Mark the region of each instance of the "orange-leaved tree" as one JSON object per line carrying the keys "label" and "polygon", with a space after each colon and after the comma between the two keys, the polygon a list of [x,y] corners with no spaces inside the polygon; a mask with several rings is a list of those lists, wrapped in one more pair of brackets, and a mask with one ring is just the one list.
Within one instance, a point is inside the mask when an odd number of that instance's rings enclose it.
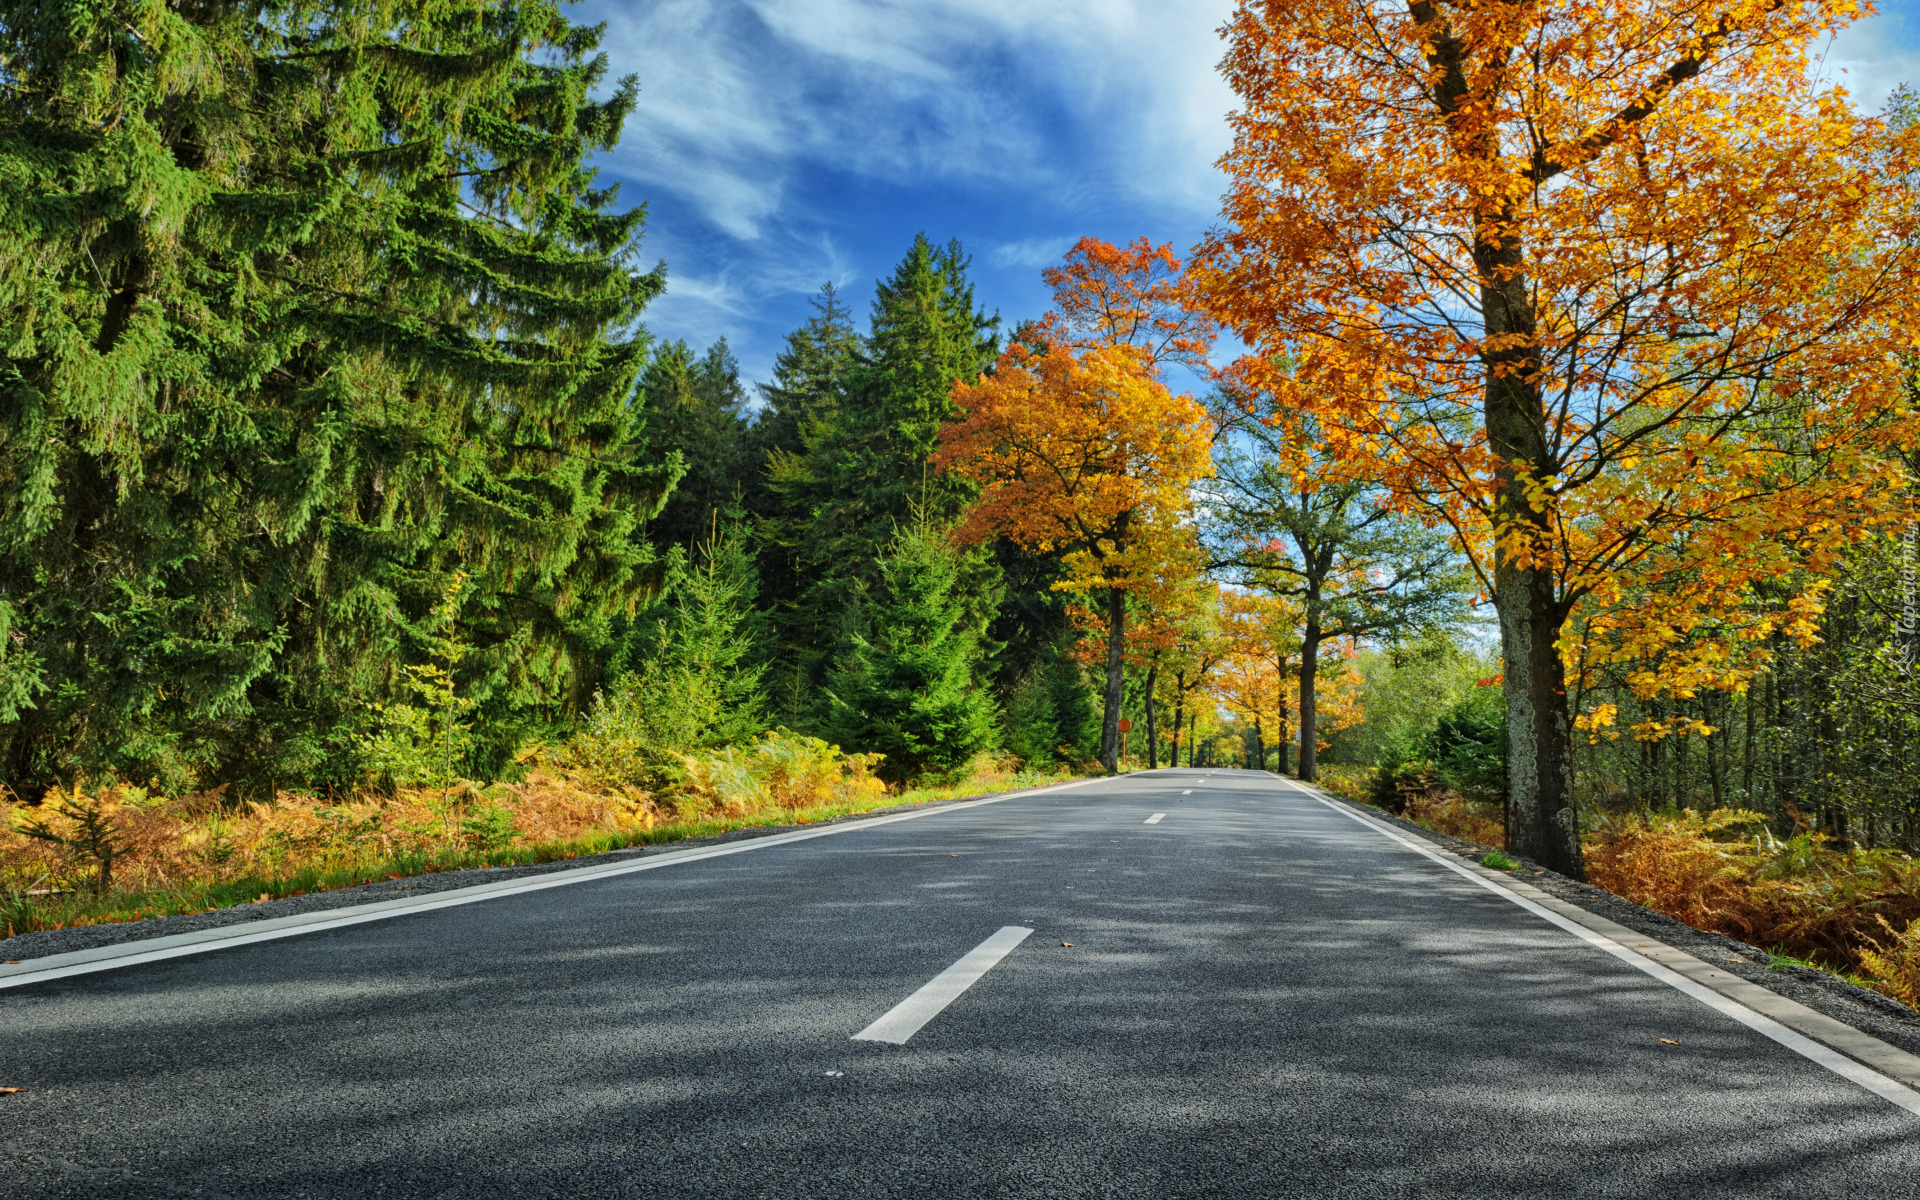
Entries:
{"label": "orange-leaved tree", "polygon": [[1255,766],[1265,770],[1266,745],[1270,736],[1276,755],[1275,769],[1287,771],[1287,748],[1295,720],[1288,698],[1297,673],[1301,609],[1291,598],[1254,592],[1222,590],[1220,610],[1224,653],[1208,688],[1221,704],[1251,723],[1255,737]]}
{"label": "orange-leaved tree", "polygon": [[1053,308],[1035,327],[1042,336],[1053,337],[1078,350],[1121,345],[1133,347],[1157,371],[1161,363],[1178,363],[1202,372],[1219,330],[1213,318],[1192,304],[1182,264],[1166,243],[1156,247],[1144,236],[1125,249],[1089,236],[1076,243],[1061,265],[1043,270],[1042,276],[1053,292]]}
{"label": "orange-leaved tree", "polygon": [[982,493],[963,518],[956,535],[977,541],[998,535],[1037,552],[1062,552],[1069,576],[1059,587],[1084,593],[1105,618],[1107,647],[1101,760],[1108,770],[1117,770],[1128,594],[1166,578],[1168,564],[1192,553],[1189,484],[1211,471],[1209,417],[1191,395],[1175,394],[1155,377],[1150,359],[1129,346],[1097,346],[1078,352],[1056,341],[1037,348],[1022,341],[1002,354],[992,374],[954,388],[953,397],[962,417],[943,430],[934,463],[978,482]]}
{"label": "orange-leaved tree", "polygon": [[1452,525],[1500,616],[1509,725],[1509,847],[1575,876],[1583,871],[1571,777],[1568,617],[1583,603],[1618,614],[1610,648],[1682,662],[1704,627],[1752,638],[1794,621],[1794,607],[1746,585],[1834,552],[1887,476],[1874,442],[1892,441],[1915,300],[1909,135],[1857,113],[1810,69],[1809,47],[1864,10],[1856,0],[1489,0],[1241,0],[1227,27],[1226,75],[1240,96],[1223,217],[1189,271],[1208,309],[1269,362],[1293,366],[1270,386],[1319,418],[1331,452],[1369,465],[1400,500]]}

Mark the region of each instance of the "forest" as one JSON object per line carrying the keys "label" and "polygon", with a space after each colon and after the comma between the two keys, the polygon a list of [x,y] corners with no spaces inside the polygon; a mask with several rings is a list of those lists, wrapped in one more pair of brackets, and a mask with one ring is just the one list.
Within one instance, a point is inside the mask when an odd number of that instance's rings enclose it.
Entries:
{"label": "forest", "polygon": [[155,915],[419,869],[574,853],[753,820],[797,820],[1074,774],[1223,764],[1282,772],[1920,1000],[1920,719],[1913,493],[1917,102],[1862,113],[1818,74],[1812,52],[1854,12],[1846,4],[1500,8],[1462,24],[1419,2],[1371,42],[1357,0],[1241,4],[1222,33],[1235,108],[1219,221],[1199,246],[1083,238],[1044,272],[1046,312],[987,313],[959,242],[923,233],[870,291],[823,286],[765,380],[744,380],[730,349],[656,339],[645,319],[672,276],[644,259],[645,209],[598,175],[636,101],[590,28],[537,0],[177,6],[73,0],[8,8],[0,29],[0,317],[0,897],[9,929]]}

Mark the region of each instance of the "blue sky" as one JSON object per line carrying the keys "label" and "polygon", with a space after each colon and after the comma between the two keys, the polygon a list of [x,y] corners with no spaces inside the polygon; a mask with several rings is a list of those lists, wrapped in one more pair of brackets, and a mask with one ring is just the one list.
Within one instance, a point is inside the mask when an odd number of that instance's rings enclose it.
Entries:
{"label": "blue sky", "polygon": [[[670,289],[646,315],[654,333],[703,346],[726,335],[751,381],[765,380],[785,333],[806,318],[808,298],[828,280],[840,286],[863,324],[874,279],[890,271],[918,230],[942,241],[956,236],[972,254],[980,300],[1011,322],[1047,307],[1039,272],[1084,234],[1122,242],[1144,234],[1185,251],[1212,222],[1222,185],[1212,162],[1228,145],[1224,116],[1234,99],[1213,70],[1223,48],[1215,33],[1232,0],[590,0],[571,10],[583,22],[605,22],[613,74],[639,76],[641,103],[602,172],[623,181],[623,199],[650,205],[647,257],[668,262]],[[1846,32],[1824,60],[1864,107],[1876,108],[1899,81],[1920,78],[1920,0],[1906,0]]]}

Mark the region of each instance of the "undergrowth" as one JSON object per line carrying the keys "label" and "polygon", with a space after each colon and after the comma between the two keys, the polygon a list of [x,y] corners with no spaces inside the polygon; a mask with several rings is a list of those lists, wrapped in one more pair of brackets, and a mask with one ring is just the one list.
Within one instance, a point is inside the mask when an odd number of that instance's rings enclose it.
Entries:
{"label": "undergrowth", "polygon": [[704,837],[746,827],[814,823],[861,812],[1038,785],[1065,777],[1025,771],[983,756],[954,778],[892,794],[867,772],[872,756],[848,755],[814,740],[775,733],[753,747],[689,758],[686,783],[668,799],[573,768],[536,764],[521,783],[402,789],[335,799],[284,791],[268,803],[229,803],[217,791],[170,801],[124,785],[60,794],[37,807],[0,803],[0,931],[6,935],[200,912],[418,874],[558,861],[641,845]]}
{"label": "undergrowth", "polygon": [[[1733,808],[1704,813],[1687,809],[1620,816],[1594,815],[1582,839],[1590,883],[1703,931],[1722,933],[1770,950],[1774,967],[1811,966],[1879,991],[1913,1007],[1920,1007],[1920,863],[1900,851],[1840,845],[1819,832],[1801,831],[1788,838],[1774,835],[1762,814]],[[1416,765],[1389,772],[1350,767],[1322,767],[1320,782],[1331,792],[1396,813],[1426,828],[1503,851],[1506,843],[1500,806],[1468,800],[1439,784]]]}

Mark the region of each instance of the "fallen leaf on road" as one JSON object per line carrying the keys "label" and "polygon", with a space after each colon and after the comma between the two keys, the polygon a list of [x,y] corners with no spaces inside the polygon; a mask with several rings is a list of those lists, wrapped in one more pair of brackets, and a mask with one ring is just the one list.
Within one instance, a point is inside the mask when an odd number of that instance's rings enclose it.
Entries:
{"label": "fallen leaf on road", "polygon": [[5,960],[4,965],[17,965],[23,960]]}
{"label": "fallen leaf on road", "polygon": [[954,857],[955,858],[959,857],[959,855],[955,854],[950,854],[950,857]]}
{"label": "fallen leaf on road", "polygon": [[0,1096],[13,1095],[23,1093],[27,1089],[14,1087],[0,1087]]}
{"label": "fallen leaf on road", "polygon": [[1062,947],[1070,948],[1075,944],[1068,942],[1064,942],[1064,940],[1061,944]]}
{"label": "fallen leaf on road", "polygon": [[1680,1045],[1681,1043],[1675,1039],[1665,1038],[1663,1037],[1658,1040],[1664,1044],[1673,1045]]}

